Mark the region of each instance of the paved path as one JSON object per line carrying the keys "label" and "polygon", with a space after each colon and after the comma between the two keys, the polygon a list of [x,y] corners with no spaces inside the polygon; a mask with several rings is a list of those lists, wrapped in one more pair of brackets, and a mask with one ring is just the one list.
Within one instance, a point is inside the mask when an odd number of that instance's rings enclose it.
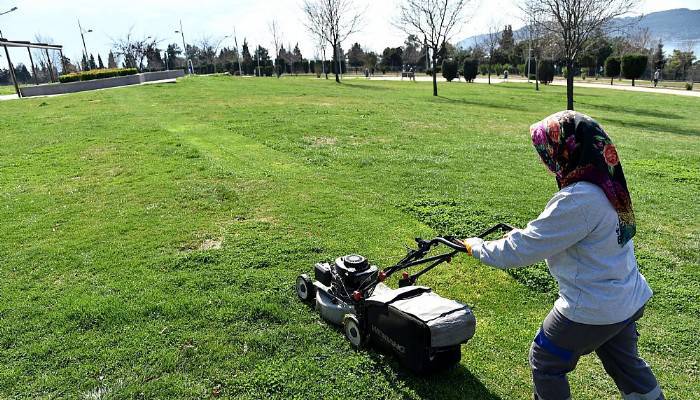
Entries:
{"label": "paved path", "polygon": [[[575,87],[597,88],[604,89],[620,90],[640,92],[668,94],[693,97],[700,97],[700,91],[696,90],[692,91],[676,89],[658,88],[643,87],[635,86],[599,84],[593,83],[575,82]],[[371,80],[401,81],[402,79],[396,76],[385,76],[373,76]],[[416,76],[416,81],[427,82],[433,81],[431,76],[421,75]],[[491,81],[492,85],[507,82],[502,78],[492,76]],[[506,81],[514,83],[527,83],[527,80],[519,78],[512,78]],[[551,84],[557,86],[566,86],[566,81],[562,80],[556,80]],[[488,83],[488,78],[476,78],[473,82],[480,83]],[[346,76],[346,78],[355,79],[367,79],[362,76]],[[439,77],[439,82],[446,82],[445,78]],[[403,78],[404,81],[409,82],[408,78]]]}

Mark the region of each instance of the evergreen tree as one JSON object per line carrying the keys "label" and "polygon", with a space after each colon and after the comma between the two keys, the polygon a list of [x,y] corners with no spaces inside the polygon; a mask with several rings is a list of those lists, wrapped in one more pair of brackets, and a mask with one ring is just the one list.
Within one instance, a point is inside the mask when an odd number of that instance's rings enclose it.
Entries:
{"label": "evergreen tree", "polygon": [[248,75],[252,74],[256,67],[253,65],[253,61],[249,49],[248,43],[245,37],[242,48],[242,61],[241,66],[244,74]]}
{"label": "evergreen tree", "polygon": [[168,45],[166,52],[167,56],[167,62],[170,69],[174,69],[179,65],[185,65],[183,60],[183,64],[179,64],[177,61],[180,54],[182,54],[182,50],[177,44],[173,43]]}
{"label": "evergreen tree", "polygon": [[403,62],[403,49],[400,47],[392,48],[388,47],[384,49],[381,60],[381,66],[383,70],[395,71],[399,71],[401,69]]}
{"label": "evergreen tree", "polygon": [[110,50],[108,57],[108,68],[112,69],[117,68],[117,65],[115,57],[112,51]]}
{"label": "evergreen tree", "polygon": [[647,54],[625,54],[621,59],[621,71],[624,78],[632,80],[632,86],[635,86],[635,80],[640,78],[647,68],[648,58]]}
{"label": "evergreen tree", "polygon": [[[307,71],[303,64],[304,59],[297,42],[292,52],[292,73],[295,73],[302,69],[302,72],[307,72]],[[308,62],[307,64],[307,69],[308,67]]]}
{"label": "evergreen tree", "polygon": [[299,48],[298,44],[297,42],[293,50],[293,55],[295,63],[296,62],[301,61],[303,58],[303,56]]}
{"label": "evergreen tree", "polygon": [[98,54],[98,68],[100,69],[104,69],[105,67],[103,62],[101,58],[101,55]]}
{"label": "evergreen tree", "polygon": [[621,62],[620,57],[610,56],[605,62],[605,75],[611,78],[611,85],[613,85],[613,79],[620,75],[621,69]]}
{"label": "evergreen tree", "polygon": [[349,66],[356,68],[360,67],[364,64],[365,60],[365,53],[361,47],[359,43],[354,43],[351,47],[347,55],[349,62]]}
{"label": "evergreen tree", "polygon": [[475,58],[468,57],[464,60],[463,69],[463,74],[465,81],[471,83],[476,77],[478,73],[479,60]]}
{"label": "evergreen tree", "polygon": [[407,38],[404,43],[403,58],[403,62],[407,64],[418,66],[419,65],[424,65],[425,55],[420,49],[421,45],[420,41],[416,35],[411,34]]}
{"label": "evergreen tree", "polygon": [[513,52],[515,45],[512,27],[511,25],[506,25],[500,37],[499,44],[500,50],[504,55],[506,59],[505,62],[510,62],[510,59],[513,54]]}
{"label": "evergreen tree", "polygon": [[31,73],[29,71],[24,64],[20,63],[20,64],[16,65],[14,69],[15,69],[15,76],[18,82],[23,83],[28,83],[31,81],[32,77]]}
{"label": "evergreen tree", "polygon": [[654,67],[663,70],[666,64],[666,61],[663,48],[663,44],[661,40],[659,40],[656,51],[654,55]]}
{"label": "evergreen tree", "polygon": [[88,60],[87,59],[84,53],[83,55],[80,64],[81,70],[83,71],[87,71],[89,68]]}
{"label": "evergreen tree", "polygon": [[89,65],[89,69],[92,70],[97,69],[97,65],[93,54],[90,54]]}
{"label": "evergreen tree", "polygon": [[73,65],[71,61],[68,57],[64,56],[62,56],[61,61],[62,70],[62,74],[65,74],[77,72],[78,69],[77,66]]}

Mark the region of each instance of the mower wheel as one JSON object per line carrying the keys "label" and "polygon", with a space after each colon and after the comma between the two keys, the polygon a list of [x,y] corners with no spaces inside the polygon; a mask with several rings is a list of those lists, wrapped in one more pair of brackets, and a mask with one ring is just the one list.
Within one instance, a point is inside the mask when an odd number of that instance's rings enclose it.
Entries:
{"label": "mower wheel", "polygon": [[344,317],[343,324],[345,335],[354,348],[362,348],[365,342],[365,338],[360,326],[359,322],[356,316],[351,314],[348,314]]}
{"label": "mower wheel", "polygon": [[296,291],[298,296],[302,301],[310,303],[315,299],[315,288],[307,274],[302,274],[298,276],[296,283]]}

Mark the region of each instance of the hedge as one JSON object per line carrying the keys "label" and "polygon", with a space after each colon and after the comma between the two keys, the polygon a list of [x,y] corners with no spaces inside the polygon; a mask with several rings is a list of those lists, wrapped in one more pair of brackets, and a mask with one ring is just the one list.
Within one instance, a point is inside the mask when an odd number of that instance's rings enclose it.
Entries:
{"label": "hedge", "polygon": [[85,81],[115,77],[122,76],[133,75],[138,73],[137,69],[133,68],[123,68],[119,69],[99,69],[79,72],[62,75],[58,78],[61,83],[66,83],[80,81]]}

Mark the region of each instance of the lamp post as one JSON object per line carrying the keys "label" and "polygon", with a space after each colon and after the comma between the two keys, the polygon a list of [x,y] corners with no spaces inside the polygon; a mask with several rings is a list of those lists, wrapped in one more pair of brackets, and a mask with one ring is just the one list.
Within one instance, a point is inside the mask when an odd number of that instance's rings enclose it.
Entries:
{"label": "lamp post", "polygon": [[184,33],[182,26],[182,22],[180,19],[180,30],[176,30],[175,33],[177,34],[181,34],[183,46],[183,52],[185,57],[186,63],[186,67],[189,75],[190,74],[192,73],[190,66],[190,62],[189,59],[187,55],[186,43]]}
{"label": "lamp post", "polygon": [[239,76],[242,76],[242,71],[240,59],[241,55],[239,49],[237,41],[237,36],[235,26],[234,28],[234,39],[236,48],[237,58],[238,64]]}
{"label": "lamp post", "polygon": [[260,47],[259,44],[256,48],[257,67],[258,71],[257,76],[259,77],[261,76],[260,63]]}
{"label": "lamp post", "polygon": [[218,42],[214,50],[214,55],[213,53],[214,59],[214,72],[216,75],[217,71],[217,63],[216,59],[218,58],[217,56],[217,52],[222,42],[228,38],[232,37],[230,36],[232,35],[226,35]]}
{"label": "lamp post", "polygon": [[88,70],[90,70],[88,53],[86,47],[85,37],[84,34],[93,32],[93,30],[92,29],[84,30],[81,25],[79,19],[78,20],[78,24],[81,36],[84,49],[84,54],[86,62],[86,66]]}
{"label": "lamp post", "polygon": [[[1,13],[0,12],[0,16],[3,15],[10,13],[17,10],[19,8],[15,7],[13,7],[9,10],[5,11]],[[0,31],[0,38],[4,38],[4,37],[1,30]]]}

